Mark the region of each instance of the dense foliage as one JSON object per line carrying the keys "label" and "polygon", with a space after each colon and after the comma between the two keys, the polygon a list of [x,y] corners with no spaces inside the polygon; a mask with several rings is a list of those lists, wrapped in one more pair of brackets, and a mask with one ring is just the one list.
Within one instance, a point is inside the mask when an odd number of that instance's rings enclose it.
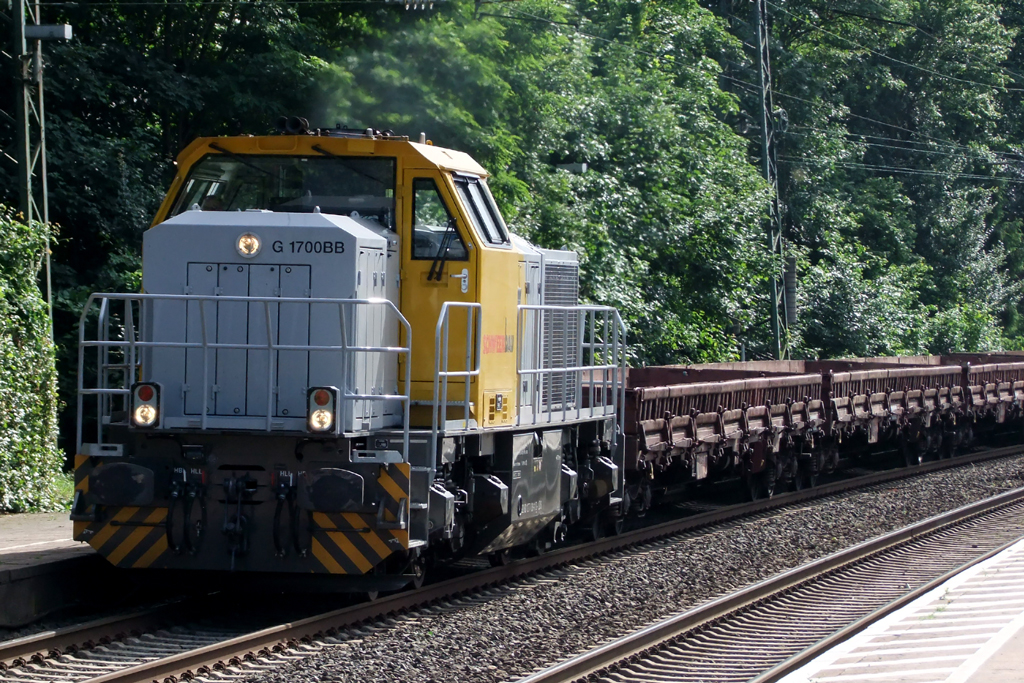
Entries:
{"label": "dense foliage", "polygon": [[[75,40],[46,50],[52,211],[65,236],[57,251],[58,339],[64,359],[63,387],[70,388],[74,320],[89,290],[137,289],[139,243],[170,176],[174,155],[196,135],[270,132],[281,114],[300,114],[321,125],[388,128],[470,152],[493,173],[495,191],[514,229],[546,246],[575,248],[582,255],[585,297],[624,310],[636,363],[727,360],[768,354],[766,187],[760,176],[760,104],[751,0],[487,0],[446,0],[421,11],[374,0],[290,2],[275,0],[130,2],[85,0],[47,7],[47,20],[73,23]],[[1024,10],[995,0],[770,0],[776,120],[789,122],[778,153],[787,249],[799,259],[799,321],[789,330],[792,353],[798,357],[915,353],[1019,347],[1024,336],[1020,284],[1024,269],[1024,175],[1021,162]],[[588,165],[583,174],[558,169],[569,163]],[[7,189],[14,168],[0,165]]]}
{"label": "dense foliage", "polygon": [[59,494],[59,481],[63,459],[57,448],[57,390],[54,348],[50,338],[47,308],[38,288],[36,279],[45,245],[46,235],[41,225],[26,226],[17,219],[10,210],[0,206],[0,308],[0,461],[0,511],[48,510],[65,505]]}
{"label": "dense foliage", "polygon": [[791,240],[805,248],[808,258],[803,280],[801,318],[807,353],[872,355],[988,349],[1020,344],[1005,338],[1020,336],[1021,219],[1007,212],[1019,202],[1022,159],[1012,131],[1020,124],[1019,101],[1024,83],[1015,46],[1021,17],[1003,13],[1002,4],[983,0],[873,1],[839,9],[814,2],[771,3],[778,40],[780,105],[787,110],[790,126],[782,156]]}

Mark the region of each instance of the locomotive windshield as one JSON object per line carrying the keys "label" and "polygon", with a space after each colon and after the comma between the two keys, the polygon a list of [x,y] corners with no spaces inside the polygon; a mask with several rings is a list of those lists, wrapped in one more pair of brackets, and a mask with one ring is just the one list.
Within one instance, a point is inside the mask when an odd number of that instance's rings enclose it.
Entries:
{"label": "locomotive windshield", "polygon": [[390,229],[394,229],[395,159],[339,156],[321,157],[272,155],[268,156],[229,154],[207,155],[193,167],[171,212],[176,215],[197,205],[204,210],[230,211],[252,209],[261,209],[283,212],[312,212],[317,206],[322,213],[371,217]]}

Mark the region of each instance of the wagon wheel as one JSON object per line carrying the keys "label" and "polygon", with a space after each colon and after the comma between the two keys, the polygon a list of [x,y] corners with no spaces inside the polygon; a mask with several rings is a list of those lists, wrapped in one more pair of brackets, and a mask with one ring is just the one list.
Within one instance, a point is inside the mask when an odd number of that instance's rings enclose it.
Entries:
{"label": "wagon wheel", "polygon": [[974,440],[974,434],[973,427],[968,423],[962,430],[962,436],[960,446],[961,452],[966,452],[973,446]]}
{"label": "wagon wheel", "polygon": [[756,474],[746,474],[743,479],[744,492],[748,501],[753,501],[757,500],[759,496],[758,475]]}
{"label": "wagon wheel", "polygon": [[769,499],[775,495],[778,480],[776,467],[769,465],[761,472],[757,476],[759,480],[760,498]]}
{"label": "wagon wheel", "polygon": [[771,466],[767,466],[760,472],[747,475],[744,479],[744,482],[748,499],[752,501],[762,499],[770,498],[775,495],[777,481],[775,467]]}
{"label": "wagon wheel", "polygon": [[798,464],[798,472],[794,479],[794,486],[796,490],[802,490],[812,488],[818,485],[818,474],[813,471],[813,463],[811,459],[803,459]]}
{"label": "wagon wheel", "polygon": [[615,536],[621,534],[624,528],[625,518],[621,515],[617,515],[613,516],[607,516],[605,523],[605,528],[608,536]]}
{"label": "wagon wheel", "polygon": [[954,455],[955,449],[955,440],[952,434],[945,431],[941,425],[936,428],[936,438],[938,456],[942,459],[949,459]]}
{"label": "wagon wheel", "polygon": [[587,541],[594,542],[604,537],[605,533],[604,524],[601,515],[596,514],[588,522],[584,530],[584,534]]}
{"label": "wagon wheel", "polygon": [[900,446],[903,453],[905,465],[908,467],[915,467],[921,465],[923,461],[923,455],[921,445],[917,440],[913,440],[903,436],[900,441]]}
{"label": "wagon wheel", "polygon": [[490,553],[488,557],[489,562],[492,567],[496,567],[508,565],[512,559],[510,549],[507,548],[502,550]]}
{"label": "wagon wheel", "polygon": [[803,486],[802,477],[803,473],[803,469],[799,455],[799,451],[794,449],[794,451],[787,452],[784,467],[783,480],[795,490],[800,490]]}

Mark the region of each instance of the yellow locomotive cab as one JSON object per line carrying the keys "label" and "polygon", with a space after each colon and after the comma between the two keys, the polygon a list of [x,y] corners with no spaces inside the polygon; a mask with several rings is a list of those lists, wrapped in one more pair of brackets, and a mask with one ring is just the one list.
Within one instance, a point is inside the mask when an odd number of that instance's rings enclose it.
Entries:
{"label": "yellow locomotive cab", "polygon": [[[197,198],[204,211],[212,203],[220,210],[263,208],[240,203],[224,205],[213,191],[218,185],[210,182],[203,193],[189,192],[200,183],[191,170],[210,156],[257,158],[263,156],[280,156],[305,161],[320,159],[392,159],[394,164],[393,221],[401,243],[401,302],[399,306],[412,328],[412,375],[413,425],[430,427],[428,403],[432,398],[435,370],[434,338],[439,315],[445,302],[480,303],[482,314],[480,373],[471,379],[470,418],[479,424],[511,425],[515,420],[517,306],[523,295],[524,281],[523,253],[514,245],[486,184],[487,172],[467,154],[405,139],[341,138],[302,135],[197,139],[178,156],[178,173],[152,225],[156,226]],[[466,310],[455,310],[450,323],[449,371],[465,371]],[[417,232],[443,232],[448,219],[455,221],[451,253],[440,265],[436,263],[437,245],[416,239]],[[449,379],[449,394],[463,396],[464,379],[456,377]],[[500,402],[503,409],[480,412],[478,406],[492,406]]]}

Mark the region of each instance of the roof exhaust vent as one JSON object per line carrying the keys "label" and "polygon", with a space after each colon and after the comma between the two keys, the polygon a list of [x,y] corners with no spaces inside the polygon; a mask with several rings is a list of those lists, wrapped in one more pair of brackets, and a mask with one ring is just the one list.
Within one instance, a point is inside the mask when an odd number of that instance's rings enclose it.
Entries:
{"label": "roof exhaust vent", "polygon": [[278,119],[277,126],[279,133],[291,135],[300,135],[309,133],[309,123],[307,119],[295,116],[287,117],[282,116]]}

